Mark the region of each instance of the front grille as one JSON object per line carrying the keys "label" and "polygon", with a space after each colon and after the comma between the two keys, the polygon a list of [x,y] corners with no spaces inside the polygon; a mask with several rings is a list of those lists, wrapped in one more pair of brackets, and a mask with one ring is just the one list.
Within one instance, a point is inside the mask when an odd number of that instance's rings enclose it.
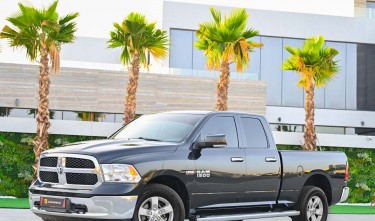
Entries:
{"label": "front grille", "polygon": [[86,155],[74,154],[53,153],[42,155],[40,159],[39,176],[39,181],[44,182],[53,183],[52,186],[57,188],[80,189],[91,190],[99,185],[103,182],[103,178],[100,173],[99,163],[95,157]]}
{"label": "front grille", "polygon": [[39,176],[41,181],[45,182],[54,183],[59,183],[58,176],[59,175],[55,172],[41,171],[39,171]]}
{"label": "front grille", "polygon": [[98,181],[97,175],[96,174],[78,173],[66,173],[66,179],[68,184],[86,185],[95,185]]}
{"label": "front grille", "polygon": [[40,166],[47,167],[55,167],[57,166],[58,158],[56,157],[44,157],[46,158],[41,158],[40,161]]}
{"label": "front grille", "polygon": [[66,167],[69,168],[95,168],[95,164],[91,160],[87,159],[77,158],[67,157],[66,160]]}

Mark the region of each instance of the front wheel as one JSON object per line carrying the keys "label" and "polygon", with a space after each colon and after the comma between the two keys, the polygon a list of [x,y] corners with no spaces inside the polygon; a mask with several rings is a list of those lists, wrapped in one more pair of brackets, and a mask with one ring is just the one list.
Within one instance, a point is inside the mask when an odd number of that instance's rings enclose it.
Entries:
{"label": "front wheel", "polygon": [[295,209],[301,212],[299,216],[292,217],[292,221],[326,221],[328,214],[328,203],[327,198],[324,192],[320,188],[312,186],[306,186],[301,190],[301,194],[296,204]]}
{"label": "front wheel", "polygon": [[147,186],[144,192],[139,196],[133,217],[133,221],[183,221],[185,216],[184,215],[184,205],[181,199],[177,193],[172,189],[164,185],[158,184],[152,184]]}

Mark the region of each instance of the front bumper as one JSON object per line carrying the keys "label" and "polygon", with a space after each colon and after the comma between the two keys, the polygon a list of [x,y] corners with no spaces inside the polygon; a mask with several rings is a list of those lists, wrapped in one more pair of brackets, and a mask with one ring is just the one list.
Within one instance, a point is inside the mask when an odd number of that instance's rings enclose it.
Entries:
{"label": "front bumper", "polygon": [[[47,211],[40,209],[38,205],[40,200],[40,196],[49,196],[47,195],[33,194],[29,192],[29,200],[31,208],[31,211],[42,218],[47,217],[82,219],[110,220],[122,219],[120,220],[132,219],[137,200],[137,196],[95,196],[88,198],[68,197],[72,204],[83,205],[87,206],[87,212],[83,213],[79,213],[74,211],[67,213],[53,212]],[[51,196],[49,197],[62,198],[64,197]]]}
{"label": "front bumper", "polygon": [[349,187],[344,187],[342,193],[339,203],[340,201],[340,203],[346,201],[348,197],[349,193]]}

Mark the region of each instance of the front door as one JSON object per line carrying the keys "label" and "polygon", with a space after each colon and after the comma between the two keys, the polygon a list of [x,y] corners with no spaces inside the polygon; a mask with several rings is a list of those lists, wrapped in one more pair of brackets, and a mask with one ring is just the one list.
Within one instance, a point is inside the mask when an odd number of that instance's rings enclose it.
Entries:
{"label": "front door", "polygon": [[239,148],[239,140],[237,134],[237,130],[235,118],[231,116],[221,116],[219,115],[209,119],[199,132],[203,138],[207,135],[225,134],[227,139],[227,147],[205,148],[201,149],[199,155],[195,161],[196,173],[196,183],[194,197],[195,207],[220,207],[220,204],[231,204],[245,201],[244,193],[246,190],[246,165],[244,153],[244,150]]}

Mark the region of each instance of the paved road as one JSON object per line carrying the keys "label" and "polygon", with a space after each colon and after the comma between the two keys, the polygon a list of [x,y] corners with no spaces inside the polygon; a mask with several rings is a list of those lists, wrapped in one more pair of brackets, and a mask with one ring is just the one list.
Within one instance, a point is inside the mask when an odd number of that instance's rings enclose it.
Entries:
{"label": "paved road", "polygon": [[[41,219],[33,214],[32,214],[30,210],[26,209],[0,209],[0,221],[41,221]],[[329,215],[328,221],[374,221],[375,219],[375,215]],[[291,219],[289,218],[272,218],[270,219],[254,219],[250,221],[291,221]]]}

